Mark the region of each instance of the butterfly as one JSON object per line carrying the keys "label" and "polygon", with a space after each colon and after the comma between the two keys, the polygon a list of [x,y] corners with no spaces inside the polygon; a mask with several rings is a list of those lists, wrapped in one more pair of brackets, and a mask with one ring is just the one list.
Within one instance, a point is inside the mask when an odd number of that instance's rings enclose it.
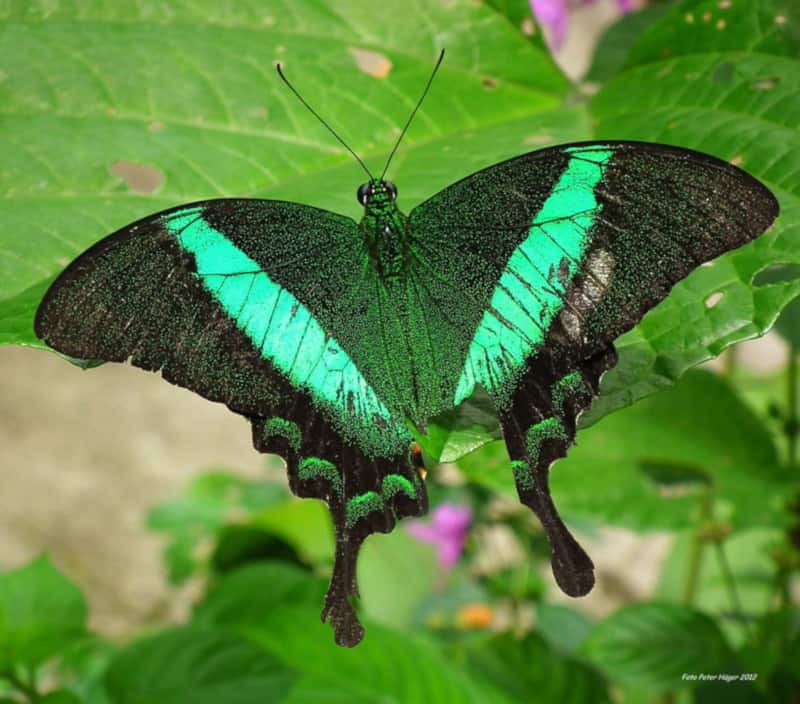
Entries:
{"label": "butterfly", "polygon": [[633,326],[694,268],[763,234],[780,212],[777,200],[764,185],[737,167],[705,154],[672,146],[630,141],[586,142],[543,148],[485,168],[445,188],[406,214],[398,210],[396,186],[384,177],[398,140],[380,177],[370,175],[356,193],[364,212],[361,222],[304,204],[264,199],[217,199],[183,205],[148,216],[106,237],[71,262],[46,292],[35,317],[35,334],[52,348],[74,358],[133,363],[248,418],[256,450],[283,456],[293,494],[324,500],[332,513],[336,537],[334,568],[321,617],[331,623],[338,644],[353,647],[365,635],[352,602],[357,595],[356,560],[360,545],[373,532],[390,532],[398,519],[426,513],[425,466],[414,432],[483,389],[491,397],[503,432],[519,497],[539,517],[551,545],[553,574],[561,589],[573,597],[588,594],[594,583],[593,563],[563,523],[549,493],[548,469],[574,442],[577,417],[597,395],[600,376],[617,362],[613,340]]}

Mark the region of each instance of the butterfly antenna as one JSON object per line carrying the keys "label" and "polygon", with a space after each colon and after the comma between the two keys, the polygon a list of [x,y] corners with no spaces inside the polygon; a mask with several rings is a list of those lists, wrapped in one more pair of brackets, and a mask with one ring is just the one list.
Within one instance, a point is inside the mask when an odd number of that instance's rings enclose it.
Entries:
{"label": "butterfly antenna", "polygon": [[301,102],[318,120],[345,148],[357,161],[368,175],[371,181],[375,179],[374,178],[362,159],[354,152],[325,120],[318,114],[289,81],[284,74],[280,62],[276,66],[278,74],[283,81]]}
{"label": "butterfly antenna", "polygon": [[424,99],[443,60],[446,51],[442,48],[437,61],[429,78],[422,94],[416,105],[410,115],[402,131],[391,152],[381,175],[381,181],[382,181],[395,154],[402,140]]}

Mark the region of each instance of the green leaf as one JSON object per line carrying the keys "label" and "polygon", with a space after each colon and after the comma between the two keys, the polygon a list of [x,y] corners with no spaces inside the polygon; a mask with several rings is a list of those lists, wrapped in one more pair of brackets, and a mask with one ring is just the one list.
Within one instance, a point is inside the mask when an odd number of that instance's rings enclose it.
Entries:
{"label": "green leaf", "polygon": [[82,704],[82,700],[73,693],[67,690],[59,690],[50,693],[38,700],[42,704]]}
{"label": "green leaf", "polygon": [[585,653],[607,673],[627,684],[647,686],[655,690],[673,690],[685,685],[684,674],[717,673],[722,671],[731,655],[728,645],[715,622],[703,613],[685,606],[657,603],[642,603],[626,606],[595,626],[584,647]]}
{"label": "green leaf", "polygon": [[152,530],[168,534],[170,540],[164,553],[170,581],[175,584],[181,583],[203,567],[206,561],[197,554],[204,541],[217,536],[227,523],[269,506],[286,501],[286,490],[281,486],[272,482],[248,480],[222,471],[215,471],[206,473],[192,480],[185,491],[183,496],[155,507],[148,516],[148,527]]}
{"label": "green leaf", "polygon": [[584,641],[591,629],[591,622],[583,612],[567,606],[539,601],[537,605],[537,613],[536,630],[557,650],[568,654],[576,652]]}
{"label": "green leaf", "polygon": [[30,327],[37,300],[18,296],[57,273],[73,257],[103,236],[147,214],[179,203],[224,196],[254,196],[296,200],[356,216],[359,210],[353,190],[364,179],[359,167],[282,84],[272,68],[278,60],[314,106],[375,171],[381,168],[431,71],[440,45],[448,53],[436,83],[391,168],[405,210],[460,177],[538,144],[576,140],[588,135],[585,108],[561,105],[568,84],[543,48],[528,41],[504,15],[485,4],[462,0],[445,3],[392,0],[382,4],[380,13],[366,11],[358,1],[311,0],[291,5],[240,4],[233,8],[206,0],[171,9],[156,3],[124,4],[88,0],[76,6],[16,0],[0,8],[0,103],[2,110],[0,181],[0,340],[40,346]]}
{"label": "green leaf", "polygon": [[248,625],[260,622],[271,612],[282,609],[289,605],[305,604],[311,608],[320,609],[325,592],[325,585],[306,571],[286,563],[267,561],[246,566],[225,575],[217,581],[203,602],[195,609],[194,620],[196,624],[223,626]]}
{"label": "green leaf", "polygon": [[[710,480],[718,518],[732,522],[735,527],[782,525],[786,521],[783,508],[786,486],[770,433],[761,420],[735,393],[726,381],[710,372],[694,370],[673,387],[578,433],[577,446],[553,467],[550,481],[554,499],[563,512],[592,516],[603,521],[636,529],[681,529],[695,521],[697,508]],[[508,458],[502,443],[496,443],[459,461],[459,466],[470,480],[516,496]],[[684,482],[667,487],[662,478],[653,476],[653,467],[681,469]],[[688,481],[688,476],[701,476],[703,481]]]}
{"label": "green leaf", "polygon": [[[796,350],[800,348],[800,297],[793,300],[785,306],[775,323],[774,329]],[[772,284],[800,279],[800,265],[777,264],[759,272],[753,280],[756,285]]]}
{"label": "green leaf", "polygon": [[17,666],[34,667],[54,656],[67,646],[84,636],[87,611],[85,600],[79,589],[52,565],[48,557],[44,556],[35,560],[25,567],[0,575],[0,671],[9,670]]}
{"label": "green leaf", "polygon": [[[758,271],[775,263],[796,264],[800,261],[800,187],[796,175],[800,167],[800,60],[799,6],[786,0],[720,3],[715,0],[697,0],[673,5],[665,16],[638,39],[623,70],[596,95],[590,105],[598,136],[663,142],[698,149],[736,163],[767,184],[779,198],[782,214],[768,234],[698,270],[676,286],[668,298],[647,315],[640,325],[617,342],[620,364],[603,378],[600,398],[583,420],[586,426],[611,411],[674,382],[689,367],[717,355],[730,344],[762,334],[772,325],[783,307],[800,293],[800,280],[755,287],[750,282]],[[717,304],[710,306],[712,294],[723,294]]]}
{"label": "green leaf", "polygon": [[370,537],[361,550],[358,563],[358,578],[360,597],[360,606],[366,618],[372,622],[399,628],[412,626],[420,608],[435,590],[437,579],[441,574],[433,547],[410,537],[402,528],[387,535],[379,534]]}
{"label": "green leaf", "polygon": [[[770,549],[780,537],[779,531],[762,530],[741,531],[732,535],[724,541],[724,554],[735,580],[737,599],[746,615],[753,616],[764,613],[769,609],[774,597],[775,584],[774,563],[770,555]],[[720,621],[731,644],[738,645],[749,630],[744,630],[738,618],[725,571],[720,562],[716,545],[708,544],[704,550],[693,605],[706,612],[719,617],[725,615],[730,618]],[[685,531],[678,535],[662,570],[662,575],[657,594],[660,599],[678,601],[683,598],[687,576],[686,572],[693,546],[693,535]]]}
{"label": "green leaf", "polygon": [[502,434],[497,421],[493,402],[486,392],[478,388],[473,395],[456,408],[430,420],[423,435],[411,428],[425,453],[437,462],[452,462],[494,440],[500,439]]}
{"label": "green leaf", "polygon": [[385,704],[447,704],[505,702],[503,695],[489,685],[481,685],[447,659],[436,645],[411,634],[394,632],[376,624],[368,624],[365,639],[357,648],[350,650],[336,646],[328,625],[320,623],[318,610],[287,607],[270,613],[265,621],[253,625],[246,630],[247,637],[280,659],[288,666],[303,671],[307,687],[310,677],[315,689],[338,693],[333,702],[342,701],[345,694],[357,702],[381,702]]}
{"label": "green leaf", "polygon": [[283,701],[293,682],[294,676],[274,658],[251,644],[231,634],[204,627],[190,626],[167,631],[129,646],[112,660],[106,676],[106,685],[113,704],[216,704],[258,704]]}
{"label": "green leaf", "polygon": [[650,4],[636,11],[625,14],[605,31],[601,37],[595,50],[590,68],[585,76],[584,80],[596,83],[603,83],[615,75],[624,64],[633,45],[640,35],[667,11],[669,7],[668,3],[663,1]]}
{"label": "green leaf", "polygon": [[531,701],[531,695],[535,692],[535,701],[544,704],[601,704],[610,700],[605,681],[601,675],[586,665],[552,651],[542,638],[532,633],[519,640],[508,633],[474,644],[470,651],[468,660],[470,671],[481,676],[520,702]]}
{"label": "green leaf", "polygon": [[286,541],[290,545],[307,561],[314,564],[326,564],[332,562],[334,551],[334,531],[330,514],[323,502],[315,500],[303,500],[292,498],[261,511],[252,518],[253,525],[269,531]]}
{"label": "green leaf", "polygon": [[249,524],[234,523],[226,525],[218,534],[216,544],[210,559],[210,563],[215,573],[225,573],[247,564],[263,560],[275,560],[289,562],[302,566],[303,562],[294,548],[281,538],[275,536],[271,531]]}

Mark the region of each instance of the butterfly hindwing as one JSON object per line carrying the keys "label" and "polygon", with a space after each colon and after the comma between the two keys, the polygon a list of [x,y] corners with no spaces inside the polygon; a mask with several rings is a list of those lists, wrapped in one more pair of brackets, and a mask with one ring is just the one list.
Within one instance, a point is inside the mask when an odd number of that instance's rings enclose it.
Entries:
{"label": "butterfly hindwing", "polygon": [[565,592],[576,595],[586,593],[593,584],[592,563],[562,524],[550,499],[547,478],[549,467],[574,441],[576,418],[597,392],[600,375],[617,361],[612,340],[635,325],[675,284],[702,263],[755,238],[778,216],[777,200],[762,184],[732,165],[700,153],[662,145],[632,142],[607,142],[566,145],[529,153],[483,170],[445,189],[410,212],[412,246],[422,269],[437,272],[427,286],[441,311],[459,311],[441,323],[441,336],[451,356],[442,365],[455,406],[481,385],[494,399],[509,450],[520,498],[539,515],[551,541],[554,574]]}
{"label": "butterfly hindwing", "polygon": [[422,464],[402,419],[387,408],[336,337],[353,321],[352,292],[364,278],[365,252],[355,223],[347,218],[302,205],[262,200],[218,200],[186,206],[154,215],[110,235],[75,260],[52,285],[38,311],[35,324],[37,336],[62,353],[79,358],[130,362],[147,370],[160,370],[165,379],[219,402],[251,420],[256,449],[279,453],[286,459],[291,489],[298,495],[325,499],[336,524],[337,554],[324,614],[334,627],[338,642],[353,646],[364,634],[349,600],[356,593],[355,562],[360,543],[372,532],[391,530],[396,518],[424,513],[428,502],[417,468]]}

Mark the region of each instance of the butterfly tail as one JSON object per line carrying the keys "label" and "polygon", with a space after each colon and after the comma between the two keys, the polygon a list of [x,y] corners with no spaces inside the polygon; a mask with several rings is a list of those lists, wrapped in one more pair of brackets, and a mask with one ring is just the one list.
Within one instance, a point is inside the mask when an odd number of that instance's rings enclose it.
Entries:
{"label": "butterfly tail", "polygon": [[[612,345],[601,353],[565,372],[555,357],[538,359],[537,374],[528,374],[519,386],[508,412],[502,415],[503,432],[512,462],[512,468],[520,501],[531,508],[540,520],[551,547],[551,566],[556,582],[565,593],[573,597],[587,595],[594,586],[594,566],[590,558],[572,535],[561,518],[550,494],[549,474],[552,463],[567,453],[575,438],[577,417],[590,403],[597,392],[600,375],[616,363],[616,353]],[[549,414],[543,413],[541,409],[549,409]]]}
{"label": "butterfly tail", "polygon": [[422,515],[427,512],[428,500],[421,471],[421,456],[411,443],[406,452],[390,458],[368,456],[355,447],[343,441],[310,411],[302,429],[279,419],[252,418],[254,445],[261,452],[278,453],[286,459],[290,490],[299,497],[321,499],[327,504],[332,516],[336,540],[334,567],[321,616],[333,628],[337,644],[351,647],[357,645],[364,637],[364,629],[359,621],[354,604],[358,597],[356,565],[360,548],[365,539],[374,532],[387,533],[393,529],[397,520],[405,517]]}

